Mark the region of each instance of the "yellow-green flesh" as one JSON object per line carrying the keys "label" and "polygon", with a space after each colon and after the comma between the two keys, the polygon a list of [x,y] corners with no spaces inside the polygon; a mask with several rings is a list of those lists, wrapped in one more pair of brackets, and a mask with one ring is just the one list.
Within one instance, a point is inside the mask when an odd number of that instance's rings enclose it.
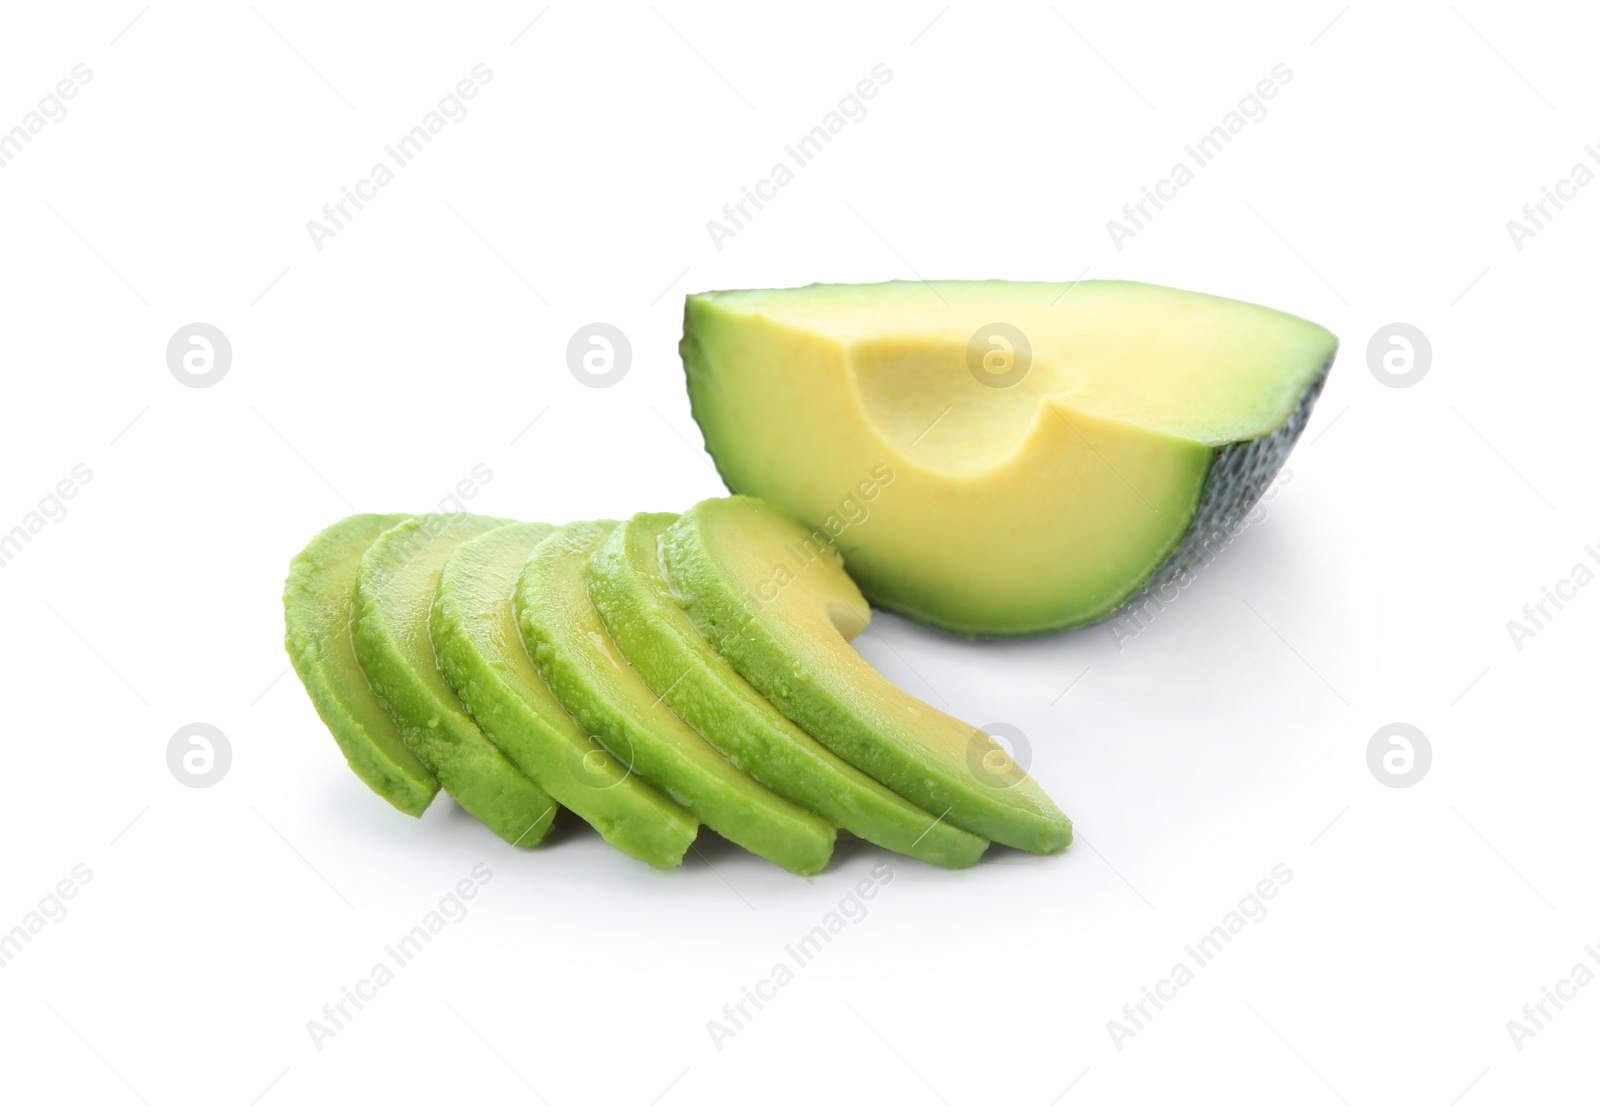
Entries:
{"label": "yellow-green flesh", "polygon": [[1042,854],[1061,849],[1071,842],[1071,822],[991,737],[907,695],[874,669],[848,644],[871,620],[868,605],[844,571],[836,552],[786,515],[758,500],[737,496],[698,503],[667,531],[662,553],[667,572],[697,627],[737,670],[784,714],[838,756],[936,816],[996,842]]}
{"label": "yellow-green flesh", "polygon": [[[1280,312],[1228,299],[1129,282],[1027,283],[993,282],[881,283],[712,293],[689,297],[682,350],[694,414],[729,489],[765,498],[832,536],[869,599],[940,626],[980,634],[1024,634],[1101,619],[1148,580],[1178,545],[1197,512],[1217,448],[1266,436],[1287,422],[1324,373],[1338,342],[1325,328]],[[996,352],[988,368],[1011,369],[996,324],[1020,330],[1032,352],[1026,375],[1006,387],[969,350]]]}
{"label": "yellow-green flesh", "polygon": [[354,647],[364,672],[410,748],[458,803],[506,841],[523,846],[537,845],[548,829],[558,808],[554,800],[522,772],[479,729],[438,667],[429,634],[429,617],[443,566],[458,545],[507,522],[502,519],[468,515],[426,515],[401,521],[378,537],[360,560],[355,600]]}
{"label": "yellow-green flesh", "polygon": [[478,726],[526,774],[563,805],[579,815],[617,849],[657,867],[676,867],[699,829],[695,816],[635,776],[585,733],[548,688],[523,648],[512,607],[512,594],[530,552],[555,528],[547,525],[520,523],[501,526],[459,545],[444,566],[431,618],[432,640],[443,672]]}
{"label": "yellow-green flesh", "polygon": [[775,794],[735,767],[670,709],[634,670],[610,636],[586,589],[589,559],[619,523],[607,521],[568,524],[535,547],[519,579],[514,600],[521,636],[543,679],[577,721],[628,768],[696,814],[701,821],[731,841],[796,873],[809,874],[822,870],[831,856],[836,830],[831,824]]}
{"label": "yellow-green flesh", "polygon": [[662,536],[678,515],[643,513],[613,531],[589,562],[589,594],[608,631],[631,665],[667,705],[737,767],[781,795],[870,842],[941,865],[957,867],[975,864],[988,844],[983,839],[943,821],[876,782],[808,736],[759,693],[704,638],[675,598],[662,570],[658,552]]}
{"label": "yellow-green flesh", "polygon": [[420,817],[439,790],[439,781],[408,748],[390,717],[379,703],[356,658],[351,639],[351,611],[361,556],[380,534],[406,519],[405,515],[356,514],[321,531],[293,561],[284,592],[286,647],[293,665],[315,707],[355,773],[368,786],[402,812]]}

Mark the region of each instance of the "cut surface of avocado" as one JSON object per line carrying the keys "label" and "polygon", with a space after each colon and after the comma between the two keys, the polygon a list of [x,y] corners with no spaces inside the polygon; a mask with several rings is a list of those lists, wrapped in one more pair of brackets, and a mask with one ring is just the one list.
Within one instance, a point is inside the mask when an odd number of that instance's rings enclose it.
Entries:
{"label": "cut surface of avocado", "polygon": [[555,528],[545,524],[515,523],[494,529],[459,545],[444,565],[431,617],[432,639],[442,670],[478,726],[517,765],[557,801],[584,819],[618,850],[663,869],[678,865],[698,831],[698,821],[685,809],[627,771],[609,752],[588,736],[549,690],[523,648],[510,599],[530,552]]}
{"label": "cut surface of avocado", "polygon": [[405,515],[357,514],[346,518],[319,533],[293,561],[284,589],[285,645],[293,665],[317,711],[357,776],[378,794],[404,813],[420,817],[439,790],[439,781],[407,747],[392,719],[380,704],[356,658],[351,638],[351,614],[361,557],[379,535],[406,519]]}
{"label": "cut surface of avocado", "polygon": [[1332,333],[1308,321],[1249,303],[1132,282],[1033,283],[983,281],[846,285],[707,293],[688,298],[682,351],[693,412],[728,488],[768,500],[833,539],[868,599],[928,623],[969,634],[1005,636],[1052,631],[1104,619],[1144,585],[1179,578],[1221,526],[1244,514],[1270,483],[1303,426],[1338,345]]}
{"label": "cut surface of avocado", "polygon": [[661,537],[678,515],[643,513],[614,530],[589,561],[589,594],[608,631],[631,665],[669,707],[736,766],[772,790],[869,842],[943,866],[962,867],[976,863],[987,846],[986,840],[943,821],[872,779],[806,734],[759,693],[706,640],[674,598],[658,557]]}
{"label": "cut surface of avocado", "polygon": [[634,670],[611,638],[587,591],[588,561],[619,522],[578,522],[558,529],[534,549],[520,577],[514,599],[521,636],[540,673],[566,709],[625,766],[696,814],[702,822],[729,840],[796,873],[809,874],[821,871],[831,857],[836,831],[830,823],[774,793],[738,769],[670,709]]}
{"label": "cut surface of avocado", "polygon": [[1059,850],[1071,843],[1071,822],[992,737],[909,696],[872,668],[848,643],[870,622],[870,610],[827,542],[774,507],[744,496],[702,501],[683,515],[664,535],[663,558],[670,579],[698,628],[751,684],[800,727],[840,757],[933,814],[1001,844],[1041,853]]}
{"label": "cut surface of avocado", "polygon": [[358,660],[384,708],[395,721],[406,744],[437,777],[450,796],[502,838],[518,847],[538,844],[554,819],[557,804],[480,731],[439,669],[429,635],[429,618],[442,568],[457,545],[507,522],[503,519],[459,514],[421,516],[405,519],[380,535],[360,560],[355,600],[354,644]]}

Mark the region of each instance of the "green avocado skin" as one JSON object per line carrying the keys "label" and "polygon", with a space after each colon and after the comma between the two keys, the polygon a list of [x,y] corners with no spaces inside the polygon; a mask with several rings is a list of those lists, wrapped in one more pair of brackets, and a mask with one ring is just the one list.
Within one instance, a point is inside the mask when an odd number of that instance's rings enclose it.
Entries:
{"label": "green avocado skin", "polygon": [[[1094,623],[1147,610],[1153,600],[1157,614],[1192,575],[1215,558],[1211,555],[1226,545],[1263,494],[1269,490],[1307,424],[1313,408],[1322,391],[1336,355],[1336,346],[1328,355],[1321,372],[1300,399],[1293,413],[1278,429],[1254,440],[1229,444],[1217,450],[1187,532],[1161,565],[1143,584],[1104,613],[1087,620]],[[1131,620],[1142,628],[1142,617]]]}
{"label": "green avocado skin", "polygon": [[510,598],[529,554],[555,527],[542,524],[520,523],[498,527],[458,546],[445,564],[429,624],[440,667],[478,726],[514,763],[560,803],[583,818],[614,847],[659,869],[677,866],[698,832],[698,820],[683,808],[628,772],[610,753],[587,736],[546,685],[522,646]]}
{"label": "green avocado skin", "polygon": [[360,560],[355,597],[354,649],[380,702],[394,720],[404,740],[457,802],[507,842],[524,847],[539,843],[549,828],[558,805],[479,730],[438,668],[429,634],[429,617],[442,568],[457,545],[508,522],[502,519],[457,514],[410,517],[381,534]]}
{"label": "green avocado skin", "polygon": [[438,779],[407,747],[392,719],[380,704],[358,662],[351,640],[351,614],[360,558],[381,533],[406,520],[406,515],[356,514],[321,531],[292,562],[284,593],[286,651],[316,710],[338,744],[353,772],[376,793],[407,815],[421,816],[440,789]]}
{"label": "green avocado skin", "polygon": [[519,579],[514,604],[524,645],[545,681],[575,719],[626,766],[687,808],[723,837],[793,872],[810,875],[823,869],[831,857],[836,831],[832,824],[780,797],[737,769],[669,709],[626,661],[589,599],[586,583],[589,560],[619,522],[577,522],[558,529],[534,549]]}
{"label": "green avocado skin", "polygon": [[[695,625],[744,678],[796,724],[837,755],[928,810],[992,841],[1035,853],[1055,853],[1072,843],[1072,824],[1035,785],[1031,793],[989,789],[972,779],[925,761],[918,743],[890,708],[860,701],[855,691],[838,689],[808,666],[806,655],[792,647],[788,631],[768,625],[750,606],[739,585],[724,576],[705,536],[704,519],[734,500],[712,499],[698,504],[679,517],[663,536],[662,559],[668,576]],[[784,511],[756,500],[735,496],[740,503],[783,522],[793,522]]]}
{"label": "green avocado skin", "polygon": [[797,727],[755,689],[707,642],[675,599],[661,566],[659,548],[664,533],[678,515],[643,513],[616,529],[594,554],[589,565],[589,596],[625,657],[665,703],[737,767],[778,793],[869,842],[945,867],[975,865],[987,847],[987,840],[940,820],[849,765]]}

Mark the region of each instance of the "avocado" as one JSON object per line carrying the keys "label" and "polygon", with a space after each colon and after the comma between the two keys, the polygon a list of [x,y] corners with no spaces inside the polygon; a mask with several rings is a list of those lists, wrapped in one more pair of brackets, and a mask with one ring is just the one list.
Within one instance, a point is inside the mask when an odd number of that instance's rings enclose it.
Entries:
{"label": "avocado", "polygon": [[599,739],[622,764],[695,813],[701,821],[731,841],[798,874],[818,873],[831,858],[836,831],[830,823],[775,794],[729,763],[715,748],[674,714],[634,670],[610,636],[587,591],[589,559],[619,524],[613,521],[577,522],[558,529],[534,548],[518,581],[513,601],[523,642],[545,682],[584,729]]}
{"label": "avocado", "polygon": [[443,565],[458,544],[506,523],[503,519],[460,514],[433,514],[404,519],[380,535],[360,559],[355,596],[353,638],[356,655],[379,700],[396,723],[405,742],[455,800],[512,845],[534,845],[542,839],[555,815],[557,804],[478,729],[437,665],[429,634],[429,617]]}
{"label": "avocado", "polygon": [[780,795],[865,840],[942,866],[965,867],[978,862],[987,841],[937,818],[871,779],[805,734],[758,692],[704,639],[675,598],[663,573],[658,552],[663,533],[678,519],[676,514],[641,513],[613,531],[589,563],[589,595],[612,637],[630,664],[670,708],[736,766]]}
{"label": "avocado", "polygon": [[317,711],[359,779],[406,815],[421,816],[438,792],[440,782],[407,747],[393,721],[379,703],[356,658],[351,641],[351,610],[361,556],[380,534],[406,519],[405,515],[357,514],[346,518],[319,533],[293,561],[284,587],[285,646],[293,665]]}
{"label": "avocado", "polygon": [[748,681],[790,719],[841,758],[918,805],[960,827],[1005,845],[1043,854],[1061,849],[1071,842],[1071,822],[992,737],[907,695],[874,670],[848,643],[871,621],[868,605],[843,568],[838,552],[774,506],[738,495],[702,502],[687,511],[665,534],[661,555],[669,578],[699,629]]}
{"label": "avocado", "polygon": [[440,667],[477,725],[518,767],[561,804],[582,817],[616,848],[655,867],[676,867],[699,830],[696,817],[627,771],[600,745],[587,736],[550,691],[523,648],[511,604],[512,591],[531,550],[555,528],[544,524],[516,523],[495,528],[458,546],[444,565],[429,624]]}
{"label": "avocado", "polygon": [[904,282],[705,293],[688,297],[682,351],[692,410],[728,489],[772,501],[835,544],[868,600],[921,621],[968,635],[1015,636],[1054,631],[1107,619],[1144,587],[1185,586],[1195,561],[1267,488],[1303,428],[1336,352],[1337,337],[1315,323],[1252,304],[1134,282],[1090,281],[1070,283]]}

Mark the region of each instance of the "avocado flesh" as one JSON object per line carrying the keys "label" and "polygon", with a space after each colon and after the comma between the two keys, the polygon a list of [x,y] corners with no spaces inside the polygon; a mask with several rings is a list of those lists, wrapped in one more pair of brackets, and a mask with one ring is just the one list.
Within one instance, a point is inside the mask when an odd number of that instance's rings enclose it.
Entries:
{"label": "avocado flesh", "polygon": [[854,768],[797,727],[760,694],[710,645],[675,599],[661,567],[658,545],[678,515],[641,513],[611,533],[589,562],[589,595],[613,639],[634,669],[673,711],[737,767],[780,795],[867,841],[945,867],[965,867],[977,863],[987,846],[986,840],[938,819]]}
{"label": "avocado flesh", "polygon": [[665,534],[662,560],[695,625],[744,677],[792,721],[841,758],[923,808],[967,830],[1008,846],[1040,853],[1057,851],[1071,843],[1071,823],[993,738],[909,696],[878,673],[848,643],[871,621],[868,605],[844,571],[837,553],[786,514],[758,500],[738,496],[704,501],[686,512]]}
{"label": "avocado flesh", "polygon": [[457,545],[507,522],[503,519],[458,514],[410,517],[381,534],[360,560],[355,599],[354,643],[356,655],[379,700],[394,720],[405,742],[459,804],[507,842],[525,847],[539,843],[557,812],[555,802],[482,733],[463,706],[437,664],[429,633],[429,618],[443,566]]}
{"label": "avocado flesh", "polygon": [[407,519],[405,515],[356,514],[321,531],[292,562],[284,590],[285,645],[293,665],[315,707],[357,777],[406,815],[421,816],[438,792],[440,782],[407,747],[392,719],[379,703],[358,662],[351,640],[351,614],[360,558],[381,533]]}
{"label": "avocado flesh", "polygon": [[[873,602],[943,628],[986,637],[1043,633],[1105,619],[1144,585],[1182,573],[1182,552],[1228,518],[1242,515],[1269,484],[1304,423],[1337,347],[1336,338],[1319,325],[1249,303],[1130,282],[1022,283],[991,281],[841,285],[710,293],[688,298],[682,351],[693,413],[729,490],[767,499],[833,539],[862,590]],[[996,322],[1018,327],[1031,344],[1031,365],[1019,382],[999,387],[969,367],[968,342]]]}
{"label": "avocado flesh", "polygon": [[591,557],[619,522],[577,522],[558,529],[534,549],[518,581],[514,602],[523,642],[551,690],[585,730],[599,739],[622,764],[683,805],[725,838],[798,874],[820,872],[831,856],[836,830],[826,821],[775,794],[738,769],[673,712],[635,671],[611,638],[587,591],[587,570]]}
{"label": "avocado flesh", "polygon": [[677,866],[699,830],[694,816],[638,778],[632,778],[608,751],[588,737],[545,684],[522,646],[510,599],[528,555],[555,527],[542,524],[519,523],[498,527],[458,546],[444,565],[429,624],[440,667],[477,725],[518,767],[561,804],[582,817],[614,847],[635,858],[661,868]]}

